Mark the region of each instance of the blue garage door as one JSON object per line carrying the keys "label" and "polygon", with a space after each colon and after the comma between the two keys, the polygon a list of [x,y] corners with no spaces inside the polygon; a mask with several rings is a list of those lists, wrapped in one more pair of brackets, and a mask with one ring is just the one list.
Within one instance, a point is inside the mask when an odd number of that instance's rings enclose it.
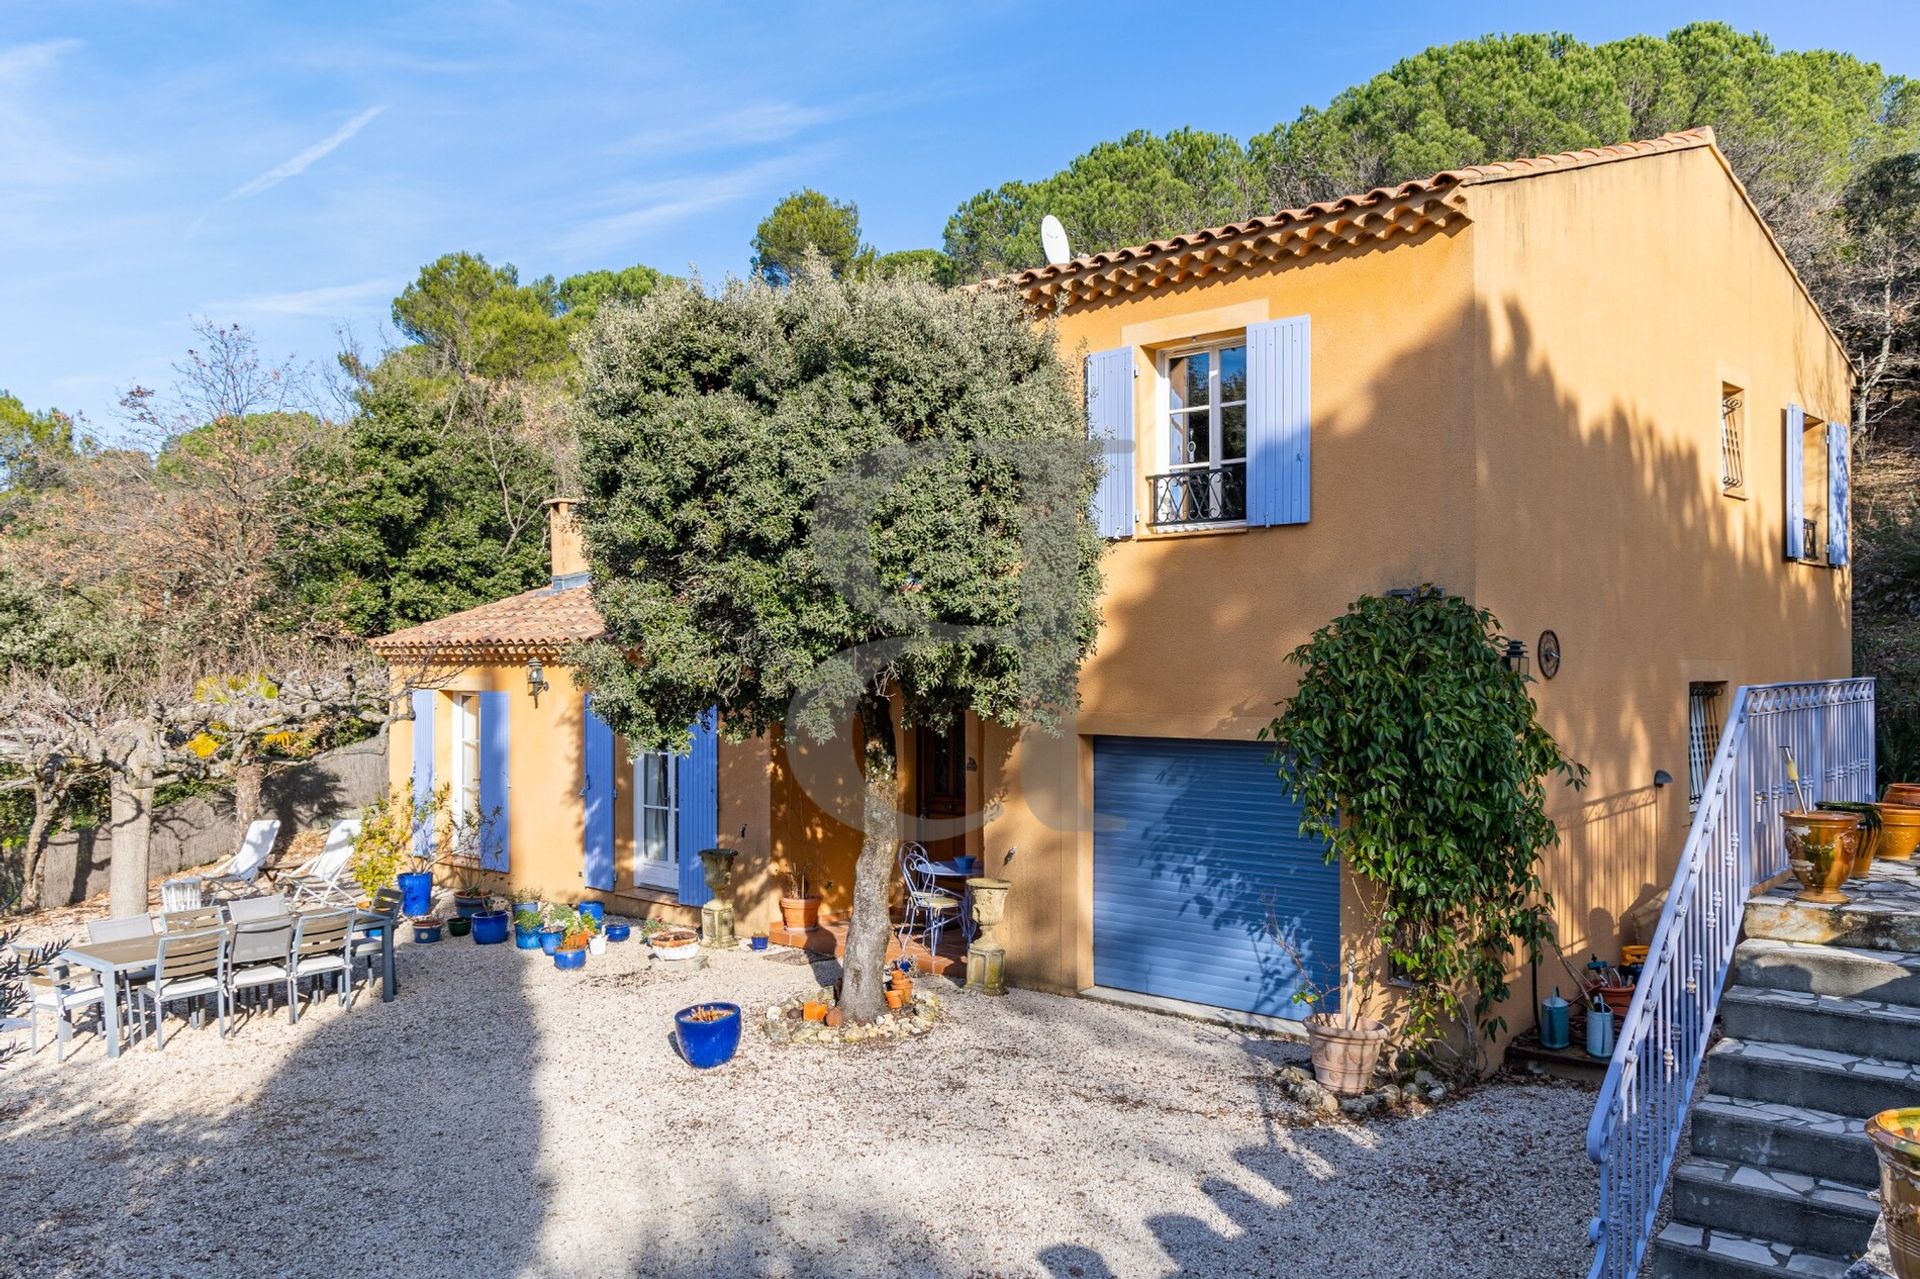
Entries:
{"label": "blue garage door", "polygon": [[1094,743],[1094,972],[1096,985],[1237,1010],[1298,1019],[1311,1010],[1292,1001],[1301,975],[1275,933],[1284,934],[1316,982],[1332,984],[1339,960],[1339,880],[1337,868],[1324,862],[1324,844],[1299,835],[1299,806],[1277,776],[1267,744],[1100,737]]}

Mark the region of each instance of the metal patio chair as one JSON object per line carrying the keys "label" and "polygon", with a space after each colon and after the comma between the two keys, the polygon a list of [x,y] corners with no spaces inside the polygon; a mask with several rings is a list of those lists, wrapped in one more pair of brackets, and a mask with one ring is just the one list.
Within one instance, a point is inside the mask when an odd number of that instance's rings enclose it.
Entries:
{"label": "metal patio chair", "polygon": [[38,1052],[38,1022],[43,1012],[51,1014],[55,1020],[56,1044],[56,1062],[63,1062],[65,1049],[70,1038],[75,1012],[90,1009],[104,1010],[105,992],[97,977],[56,957],[49,960],[44,968],[27,973],[27,981],[31,995],[29,1006],[29,1052]]}
{"label": "metal patio chair", "polygon": [[[382,927],[399,928],[402,896],[397,888],[383,887],[375,891],[369,906],[371,913],[385,916],[387,921]],[[384,947],[380,936],[368,935],[356,927],[351,956],[356,964],[364,961],[367,965],[367,979],[371,981],[373,965],[379,962]]]}
{"label": "metal patio chair", "polygon": [[354,969],[354,912],[348,908],[311,913],[297,916],[288,986],[292,1022],[298,1022],[299,984],[309,978],[317,979],[337,975],[342,983],[340,996],[343,1006],[351,1006]]}
{"label": "metal patio chair", "polygon": [[206,931],[220,926],[225,922],[220,906],[204,906],[194,909],[167,912],[161,916],[161,931],[168,934]]}
{"label": "metal patio chair", "polygon": [[290,985],[292,976],[292,954],[297,920],[283,913],[272,917],[256,918],[237,923],[229,950],[226,985],[230,1009],[240,994],[266,991],[271,1001],[273,988]]}
{"label": "metal patio chair", "polygon": [[212,997],[222,1035],[226,1033],[228,1017],[226,978],[228,935],[224,926],[193,932],[171,932],[158,936],[153,977],[132,987],[131,995],[136,1001],[152,1004],[156,1051],[164,1049],[164,1009],[167,1004]]}
{"label": "metal patio chair", "polygon": [[289,915],[289,909],[284,897],[279,892],[259,896],[233,899],[226,905],[228,921],[235,924],[252,921],[277,919]]}
{"label": "metal patio chair", "polygon": [[922,844],[908,841],[900,846],[900,867],[903,884],[903,919],[898,935],[903,955],[916,931],[920,934],[930,954],[937,954],[942,934],[948,922],[960,918],[961,902],[959,898],[939,887],[931,860]]}
{"label": "metal patio chair", "polygon": [[134,916],[91,921],[87,924],[88,940],[96,943],[153,937],[156,931],[156,924],[151,916],[143,914]]}

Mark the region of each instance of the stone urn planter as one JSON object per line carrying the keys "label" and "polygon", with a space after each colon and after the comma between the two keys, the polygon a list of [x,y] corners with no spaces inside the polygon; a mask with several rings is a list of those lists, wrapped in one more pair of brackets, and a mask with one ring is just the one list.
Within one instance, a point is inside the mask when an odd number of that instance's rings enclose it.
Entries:
{"label": "stone urn planter", "polygon": [[1005,943],[1001,935],[1006,915],[1006,901],[1012,885],[1008,880],[992,877],[970,877],[965,881],[970,893],[973,917],[976,927],[974,944],[990,948],[1005,948]]}
{"label": "stone urn planter", "polygon": [[1920,846],[1920,804],[1897,804],[1884,802],[1874,806],[1881,820],[1873,844],[1873,854],[1876,859],[1895,861],[1910,861]]}
{"label": "stone urn planter", "polygon": [[1305,1021],[1315,1079],[1326,1089],[1342,1095],[1357,1095],[1369,1091],[1381,1051],[1388,1037],[1387,1027],[1375,1019],[1357,1018],[1351,1027],[1345,1025],[1338,1014],[1315,1013]]}
{"label": "stone urn planter", "polygon": [[1866,1123],[1866,1133],[1879,1159],[1882,1205],[1891,1257],[1898,1279],[1920,1279],[1920,1109],[1894,1109],[1878,1113]]}
{"label": "stone urn planter", "polygon": [[701,907],[702,925],[702,943],[711,948],[725,949],[735,947],[734,918],[730,898],[730,887],[737,851],[732,849],[710,848],[700,851],[703,875],[710,894],[710,901]]}
{"label": "stone urn planter", "polygon": [[1829,811],[1798,812],[1790,811],[1782,814],[1788,865],[1803,887],[1796,899],[1817,904],[1843,904],[1851,900],[1839,887],[1851,873],[1855,845],[1848,842],[1850,832],[1857,841],[1860,819],[1859,814]]}

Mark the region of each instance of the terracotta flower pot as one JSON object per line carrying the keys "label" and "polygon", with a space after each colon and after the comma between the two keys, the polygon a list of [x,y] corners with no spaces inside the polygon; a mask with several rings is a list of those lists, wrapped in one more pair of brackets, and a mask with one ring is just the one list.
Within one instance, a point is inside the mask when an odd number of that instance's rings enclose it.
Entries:
{"label": "terracotta flower pot", "polygon": [[1848,879],[1863,879],[1870,875],[1875,855],[1874,840],[1870,838],[1863,814],[1861,822],[1843,835],[1843,854],[1850,866]]}
{"label": "terracotta flower pot", "polygon": [[912,979],[896,970],[890,981],[890,990],[899,992],[904,1000],[911,1000],[913,985]]}
{"label": "terracotta flower pot", "polygon": [[827,1011],[823,1023],[830,1028],[837,1028],[843,1024],[844,1015],[841,1009],[836,1006]]}
{"label": "terracotta flower pot", "polygon": [[1832,811],[1797,812],[1782,813],[1782,819],[1789,867],[1803,887],[1797,899],[1820,904],[1843,904],[1851,899],[1839,888],[1852,871],[1852,848],[1845,838],[1849,831],[1856,832],[1861,819],[1858,814]]}
{"label": "terracotta flower pot", "polygon": [[1636,988],[1631,985],[1613,986],[1600,984],[1596,992],[1616,1018],[1624,1018],[1630,1008]]}
{"label": "terracotta flower pot", "polygon": [[1879,1159],[1883,1216],[1886,1222],[1889,1248],[1898,1279],[1920,1279],[1920,1109],[1894,1109],[1881,1112],[1867,1121],[1866,1131]]}
{"label": "terracotta flower pot", "polygon": [[784,925],[789,930],[811,930],[818,926],[820,906],[820,899],[816,897],[783,897],[779,900]]}
{"label": "terracotta flower pot", "polygon": [[1380,1053],[1388,1036],[1387,1028],[1378,1021],[1362,1018],[1351,1028],[1344,1027],[1337,1015],[1313,1014],[1305,1022],[1315,1079],[1332,1092],[1352,1095],[1366,1092],[1370,1089]]}
{"label": "terracotta flower pot", "polygon": [[885,992],[885,997],[887,1005],[890,1010],[897,1011],[903,1007],[904,1001],[903,994],[898,986],[888,988]]}
{"label": "terracotta flower pot", "polygon": [[1895,782],[1888,785],[1883,792],[1880,802],[1920,807],[1920,782]]}
{"label": "terracotta flower pot", "polygon": [[1920,804],[1899,804],[1883,802],[1875,806],[1880,818],[1880,827],[1873,842],[1873,853],[1876,859],[1895,861],[1908,861],[1920,847]]}
{"label": "terracotta flower pot", "polygon": [[822,1022],[827,1018],[828,1006],[825,1002],[816,1000],[804,1003],[802,1007],[802,1013],[804,1020],[811,1022]]}

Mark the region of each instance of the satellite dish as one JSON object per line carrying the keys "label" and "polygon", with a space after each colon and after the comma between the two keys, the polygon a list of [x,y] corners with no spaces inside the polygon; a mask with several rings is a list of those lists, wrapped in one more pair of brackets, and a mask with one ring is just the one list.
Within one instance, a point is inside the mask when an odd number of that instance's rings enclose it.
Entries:
{"label": "satellite dish", "polygon": [[1053,214],[1044,215],[1041,225],[1041,236],[1045,255],[1049,265],[1063,265],[1072,259],[1068,239],[1063,225]]}

